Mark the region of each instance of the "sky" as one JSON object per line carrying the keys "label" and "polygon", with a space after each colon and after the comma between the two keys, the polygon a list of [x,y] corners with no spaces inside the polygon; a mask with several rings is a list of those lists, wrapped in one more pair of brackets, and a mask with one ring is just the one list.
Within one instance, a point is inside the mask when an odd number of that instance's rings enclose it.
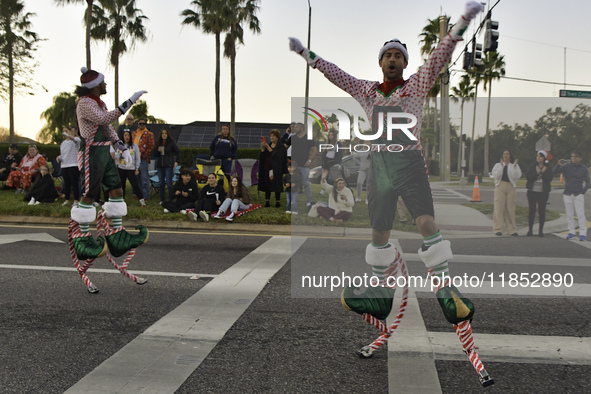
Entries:
{"label": "sky", "polygon": [[[518,104],[507,109],[491,107],[491,127],[499,123],[530,123],[545,112],[547,103],[568,109],[581,102],[591,106],[591,100],[558,98],[566,78],[566,90],[591,90],[591,45],[588,39],[588,19],[591,14],[591,2],[580,0],[564,0],[557,6],[544,6],[537,0],[501,0],[492,12],[493,20],[499,21],[499,52],[506,57],[506,77],[555,82],[551,84],[504,79],[493,84],[492,96],[503,98],[524,98],[520,103],[530,103],[529,98],[544,98],[544,106],[535,105],[524,113]],[[189,0],[137,0],[136,4],[150,20],[145,22],[150,38],[147,43],[139,43],[120,59],[120,102],[139,90],[149,91],[141,98],[147,100],[150,114],[174,124],[215,120],[215,36],[205,34],[191,26],[181,26],[181,11],[191,7]],[[312,10],[311,50],[360,79],[382,80],[377,57],[382,43],[396,37],[408,44],[409,63],[404,76],[409,77],[423,63],[419,53],[419,35],[428,20],[445,13],[455,22],[464,10],[465,1],[420,0],[370,0],[309,0]],[[291,122],[292,118],[291,98],[304,96],[306,62],[288,49],[288,37],[293,36],[306,43],[308,24],[308,0],[261,0],[259,14],[261,34],[246,33],[244,46],[239,47],[236,63],[236,120],[240,122]],[[58,7],[52,0],[23,0],[27,11],[37,14],[31,18],[32,28],[43,39],[35,56],[39,66],[35,69],[34,80],[39,85],[32,95],[18,95],[15,100],[15,127],[18,134],[34,139],[44,123],[39,115],[52,104],[53,97],[64,91],[72,92],[79,81],[81,67],[85,65],[84,29],[83,18],[86,3]],[[94,42],[92,46],[92,68],[105,74],[108,93],[103,98],[110,110],[114,108],[114,70],[108,63],[108,49],[106,43]],[[310,70],[310,97],[348,97],[345,93],[330,83],[316,70]],[[229,61],[222,58],[221,77],[221,119],[230,120],[230,76]],[[0,126],[9,127],[8,104],[0,101]],[[461,59],[452,67],[452,86],[456,86],[463,71]],[[477,135],[483,133],[484,116],[477,115]],[[459,58],[465,44],[459,43],[451,61]],[[463,37],[469,40],[474,32],[474,22]],[[452,115],[452,122],[459,124],[459,115]],[[471,123],[471,115],[467,114],[463,121]],[[479,90],[479,98],[489,93]],[[477,42],[484,42],[481,34]]]}

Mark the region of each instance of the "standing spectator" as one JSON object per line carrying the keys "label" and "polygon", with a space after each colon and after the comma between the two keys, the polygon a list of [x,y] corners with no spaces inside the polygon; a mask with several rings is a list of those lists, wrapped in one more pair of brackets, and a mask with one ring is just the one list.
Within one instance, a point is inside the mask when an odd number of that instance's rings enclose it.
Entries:
{"label": "standing spectator", "polygon": [[[326,142],[323,147],[321,144],[322,166],[322,170],[321,181],[327,179],[329,172],[333,166],[341,164],[343,155],[340,144],[337,138],[337,131],[330,129],[327,136]],[[324,189],[319,193],[324,196]],[[341,170],[341,172],[341,178],[343,175]],[[332,182],[334,179],[331,179]]]}
{"label": "standing spectator", "polygon": [[132,133],[133,141],[138,147],[140,152],[141,157],[139,173],[139,182],[142,193],[142,196],[137,196],[147,201],[150,197],[149,167],[151,160],[151,155],[154,148],[154,135],[146,127],[146,119],[139,119],[138,123],[138,127],[136,131]]}
{"label": "standing spectator", "polygon": [[38,205],[43,202],[52,203],[61,195],[57,192],[53,178],[46,163],[39,168],[39,174],[36,178],[29,192],[24,196],[24,201],[29,201],[29,205]]}
{"label": "standing spectator", "polygon": [[543,238],[543,228],[545,221],[545,214],[546,206],[551,188],[551,182],[553,177],[552,170],[546,165],[551,158],[549,152],[541,150],[537,152],[536,163],[532,163],[528,168],[526,172],[527,184],[526,182],[528,204],[529,208],[529,214],[528,218],[529,230],[526,236],[533,236],[533,227],[536,209],[537,204],[539,219],[539,236]]}
{"label": "standing spectator", "polygon": [[280,132],[276,129],[270,130],[270,143],[267,143],[263,137],[261,144],[261,151],[259,155],[259,180],[258,187],[259,191],[265,192],[265,198],[266,200],[265,207],[270,207],[270,196],[273,191],[275,194],[276,207],[280,207],[280,196],[283,189],[283,176],[287,171],[287,160],[286,151],[284,145],[279,142],[280,138]]}
{"label": "standing spectator", "polygon": [[181,152],[174,140],[170,137],[168,128],[163,128],[156,144],[153,154],[157,158],[156,165],[160,188],[159,187],[161,205],[165,200],[165,192],[164,187],[165,183],[169,193],[169,201],[171,201],[173,197],[172,191],[173,187],[173,179],[174,172],[178,164],[181,160]]}
{"label": "standing spectator", "polygon": [[[8,177],[11,171],[12,171],[16,168],[23,158],[21,154],[19,153],[17,144],[11,144],[8,148],[8,152],[0,157],[0,181],[5,181]],[[11,189],[11,187],[4,185],[1,190],[6,190]]]}
{"label": "standing spectator", "polygon": [[237,144],[235,139],[230,134],[230,130],[227,125],[223,125],[221,133],[215,137],[210,145],[211,160],[217,159],[221,160],[221,169],[226,174],[230,174],[232,169],[232,160],[235,160],[237,156]]}
{"label": "standing spectator", "polygon": [[78,152],[80,148],[81,140],[75,127],[68,129],[67,127],[63,127],[63,133],[65,137],[64,141],[60,145],[60,156],[57,157],[57,161],[61,164],[61,175],[63,179],[63,186],[61,192],[63,193],[65,200],[62,206],[67,206],[69,202],[70,196],[72,193],[74,198],[73,204],[78,204],[80,197],[80,172],[78,166]]}
{"label": "standing spectator", "polygon": [[127,114],[127,115],[123,124],[120,124],[117,130],[117,134],[119,137],[119,139],[123,141],[123,135],[124,131],[129,131],[133,136],[133,134],[137,129],[137,125],[135,125],[134,120],[134,116],[131,114]]}
{"label": "standing spectator", "polygon": [[219,220],[223,216],[228,209],[231,209],[231,214],[225,219],[228,221],[233,221],[237,213],[250,208],[250,200],[247,188],[242,183],[241,179],[236,175],[231,178],[231,182],[227,196],[214,218]]}
{"label": "standing spectator", "polygon": [[505,150],[499,162],[492,168],[492,173],[495,184],[493,218],[493,230],[496,236],[501,236],[504,223],[506,223],[507,232],[513,236],[518,236],[515,221],[515,193],[516,183],[523,173],[518,165],[518,159],[513,160],[513,156],[509,150]]}
{"label": "standing spectator", "polygon": [[298,189],[297,189],[301,184],[301,177],[297,169],[297,163],[294,161],[290,161],[288,165],[288,173],[284,175],[284,180],[286,195],[287,203],[287,207],[286,214],[297,215],[298,213],[297,199]]}
{"label": "standing spectator", "polygon": [[582,158],[582,152],[573,149],[571,156],[570,163],[563,159],[559,160],[553,171],[554,176],[561,173],[564,175],[565,185],[563,196],[568,223],[569,233],[566,239],[572,239],[576,234],[574,215],[576,213],[579,224],[579,231],[580,241],[585,241],[587,232],[585,212],[584,209],[584,196],[590,185],[589,169],[585,165],[581,164]]}
{"label": "standing spectator", "polygon": [[290,139],[291,135],[292,129],[295,125],[295,122],[292,122],[287,128],[284,134],[281,136],[280,143],[284,145],[287,150],[287,155],[288,161],[291,160],[291,146],[289,146],[287,142]]}
{"label": "standing spectator", "polygon": [[193,212],[188,212],[185,210],[195,208],[195,204],[199,193],[196,181],[191,170],[184,168],[180,172],[180,179],[175,183],[174,188],[171,193],[174,195],[175,201],[171,199],[162,202],[162,205],[164,213],[175,212],[180,212],[189,215],[192,219],[196,221],[197,215]]}
{"label": "standing spectator", "polygon": [[[357,196],[355,200],[357,202],[361,202],[361,198],[363,189],[363,186],[366,181],[368,173],[370,169],[371,158],[369,150],[362,152],[357,152],[354,154],[355,160],[359,161],[359,168],[357,180]],[[365,203],[368,204],[368,199],[366,195]],[[398,200],[400,203],[401,199]]]}
{"label": "standing spectator", "polygon": [[134,195],[138,197],[140,204],[142,208],[147,207],[141,190],[138,183],[139,170],[141,161],[141,155],[138,147],[132,140],[132,133],[128,130],[124,130],[122,136],[122,140],[124,145],[131,156],[131,160],[128,164],[120,151],[115,151],[111,146],[111,152],[117,164],[117,168],[121,182],[123,193],[123,197],[125,200],[126,186],[126,182],[128,179],[131,185]]}
{"label": "standing spectator", "polygon": [[292,146],[292,159],[299,163],[297,168],[302,180],[302,184],[306,194],[307,201],[306,205],[309,209],[312,205],[312,200],[311,189],[309,179],[309,174],[310,166],[317,153],[316,141],[312,140],[308,140],[306,132],[302,123],[296,123],[294,126],[294,130],[287,142],[287,146]]}
{"label": "standing spectator", "polygon": [[322,206],[317,208],[318,215],[332,222],[340,223],[349,219],[352,215],[352,209],[355,203],[352,191],[346,186],[346,181],[342,178],[337,178],[334,183],[334,185],[329,185],[325,178],[321,182],[322,187],[329,195],[328,207]]}
{"label": "standing spectator", "polygon": [[[207,222],[209,219],[211,212],[218,211],[222,203],[225,199],[226,193],[222,185],[218,184],[217,176],[213,172],[208,175],[208,183],[201,189],[196,207],[196,211],[201,219]],[[194,220],[196,220],[195,216]]]}
{"label": "standing spectator", "polygon": [[22,159],[19,166],[14,168],[14,171],[11,171],[7,179],[6,184],[9,188],[16,188],[16,193],[25,193],[25,190],[28,190],[31,185],[33,177],[39,175],[39,168],[43,165],[47,165],[47,161],[38,151],[35,145],[29,145],[28,152]]}

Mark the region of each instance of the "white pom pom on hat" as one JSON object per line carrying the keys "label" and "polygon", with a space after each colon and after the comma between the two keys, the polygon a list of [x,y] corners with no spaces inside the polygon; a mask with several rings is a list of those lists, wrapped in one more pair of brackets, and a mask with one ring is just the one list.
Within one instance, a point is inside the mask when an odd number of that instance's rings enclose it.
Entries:
{"label": "white pom pom on hat", "polygon": [[83,67],[79,70],[83,73],[80,78],[81,86],[85,88],[91,89],[101,84],[104,80],[104,75],[96,71],[87,69],[86,67]]}
{"label": "white pom pom on hat", "polygon": [[545,159],[545,163],[548,163],[553,157],[550,153],[550,152],[544,150],[540,150],[536,153],[543,155]]}
{"label": "white pom pom on hat", "polygon": [[406,61],[408,62],[409,57],[408,52],[406,46],[406,44],[403,44],[400,40],[396,39],[394,39],[384,43],[383,47],[380,49],[379,53],[378,60],[381,60],[385,52],[390,49],[397,49],[401,51]]}

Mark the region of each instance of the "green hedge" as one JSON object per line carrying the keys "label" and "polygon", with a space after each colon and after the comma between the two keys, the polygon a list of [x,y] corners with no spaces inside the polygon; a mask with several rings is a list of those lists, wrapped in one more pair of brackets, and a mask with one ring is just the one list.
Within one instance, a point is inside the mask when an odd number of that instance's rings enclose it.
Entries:
{"label": "green hedge", "polygon": [[[191,167],[193,164],[193,157],[197,154],[210,154],[209,148],[181,148],[181,167]],[[50,161],[60,155],[60,146],[55,144],[37,144],[37,148],[41,154],[45,154]],[[249,158],[257,160],[261,149],[255,148],[244,148],[238,149],[237,156],[238,159],[242,159]],[[28,150],[28,144],[19,144],[19,151],[23,156],[27,154]],[[0,144],[0,153],[2,154],[8,150],[8,144]]]}

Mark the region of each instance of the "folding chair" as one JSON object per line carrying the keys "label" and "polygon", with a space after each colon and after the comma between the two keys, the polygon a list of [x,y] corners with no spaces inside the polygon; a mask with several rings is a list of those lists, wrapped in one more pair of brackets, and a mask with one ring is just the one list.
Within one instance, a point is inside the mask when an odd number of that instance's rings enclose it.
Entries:
{"label": "folding chair", "polygon": [[153,171],[149,171],[150,179],[149,177],[151,193],[150,194],[151,197],[159,193],[160,183],[158,175],[156,170],[151,170]]}
{"label": "folding chair", "polygon": [[242,180],[244,185],[243,173],[243,169],[241,164],[238,160],[234,160],[233,167],[233,169],[229,175],[231,177],[235,175],[236,175]]}
{"label": "folding chair", "polygon": [[[196,167],[200,174],[205,176],[205,183],[207,182],[207,178],[208,174],[213,173],[218,177],[218,183],[222,184],[226,193],[228,190],[228,181],[225,175],[221,169],[221,160],[206,160],[197,158],[195,161]],[[200,177],[199,182],[202,183],[202,177]]]}

